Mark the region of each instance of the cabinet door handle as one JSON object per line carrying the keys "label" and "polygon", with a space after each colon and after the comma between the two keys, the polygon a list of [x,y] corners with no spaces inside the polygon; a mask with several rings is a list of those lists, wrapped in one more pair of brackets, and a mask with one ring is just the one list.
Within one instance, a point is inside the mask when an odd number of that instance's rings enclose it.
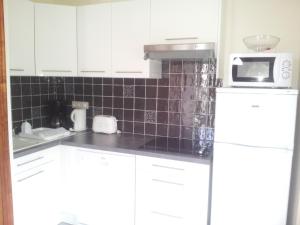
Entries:
{"label": "cabinet door handle", "polygon": [[144,72],[140,71],[116,71],[116,73],[130,73],[133,74],[131,73],[141,74]]}
{"label": "cabinet door handle", "polygon": [[183,168],[172,167],[161,165],[156,164],[152,164],[153,167],[157,167],[162,168],[176,170],[181,171],[185,171],[184,170]]}
{"label": "cabinet door handle", "polygon": [[157,214],[158,215],[167,217],[177,219],[184,219],[180,216],[177,216],[164,213],[155,211],[152,211],[152,214]]}
{"label": "cabinet door handle", "polygon": [[73,71],[69,70],[42,70],[42,72],[61,72],[70,73]]}
{"label": "cabinet door handle", "polygon": [[184,184],[175,182],[167,181],[159,179],[152,179],[152,181],[162,183],[175,185],[180,186],[184,186]]}
{"label": "cabinet door handle", "polygon": [[18,180],[18,182],[22,182],[33,177],[38,175],[44,172],[43,170],[42,170],[38,172],[28,176],[24,178]]}
{"label": "cabinet door handle", "polygon": [[107,71],[103,70],[98,70],[100,71],[96,70],[82,70],[79,72],[86,73],[104,73]]}
{"label": "cabinet door handle", "polygon": [[11,68],[10,71],[13,71],[24,72],[24,69]]}
{"label": "cabinet door handle", "polygon": [[28,164],[32,162],[40,160],[44,158],[43,156],[37,158],[21,163],[17,164],[18,167],[21,166]]}
{"label": "cabinet door handle", "polygon": [[181,40],[196,40],[199,38],[197,37],[183,37],[179,38],[167,38],[164,40],[168,41]]}

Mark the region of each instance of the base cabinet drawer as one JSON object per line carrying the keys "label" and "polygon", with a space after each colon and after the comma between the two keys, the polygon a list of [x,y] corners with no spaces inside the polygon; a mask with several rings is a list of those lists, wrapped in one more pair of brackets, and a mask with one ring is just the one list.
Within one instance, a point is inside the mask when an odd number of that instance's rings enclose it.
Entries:
{"label": "base cabinet drawer", "polygon": [[23,173],[31,169],[53,162],[57,162],[58,157],[59,153],[59,147],[54,146],[56,147],[49,148],[45,150],[36,152],[31,154],[14,159],[14,175],[18,174]]}
{"label": "base cabinet drawer", "polygon": [[152,158],[153,157],[136,156],[136,225],[168,224],[173,225],[207,225],[209,190],[210,166],[208,165],[171,160]]}

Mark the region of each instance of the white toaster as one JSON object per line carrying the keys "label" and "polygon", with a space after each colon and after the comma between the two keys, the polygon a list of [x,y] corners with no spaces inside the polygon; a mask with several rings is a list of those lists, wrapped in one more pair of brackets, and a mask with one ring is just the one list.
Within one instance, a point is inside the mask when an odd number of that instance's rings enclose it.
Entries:
{"label": "white toaster", "polygon": [[114,116],[98,115],[93,118],[93,123],[92,130],[95,132],[99,133],[112,134],[117,132],[117,120]]}

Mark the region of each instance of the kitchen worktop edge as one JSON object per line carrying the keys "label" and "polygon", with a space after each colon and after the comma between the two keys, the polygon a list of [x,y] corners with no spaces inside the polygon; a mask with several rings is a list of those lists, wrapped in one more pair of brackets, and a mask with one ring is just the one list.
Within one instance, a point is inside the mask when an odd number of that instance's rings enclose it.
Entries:
{"label": "kitchen worktop edge", "polygon": [[[182,161],[204,164],[211,164],[212,155],[211,153],[204,156],[193,154],[157,151],[150,150],[146,149],[140,149],[139,147],[144,144],[152,138],[148,136],[136,135],[116,135],[97,134],[90,132],[85,132],[69,137],[64,138],[60,140],[51,141],[34,147],[30,147],[21,151],[14,152],[14,158],[18,158],[39,151],[52,147],[59,145],[71,146],[81,148],[87,148],[95,150],[101,150],[109,152],[114,152],[142,156],[152,157],[159,158]],[[104,140],[108,142],[103,144],[101,142]],[[122,143],[118,143],[119,139]],[[109,141],[114,142],[109,144]]]}

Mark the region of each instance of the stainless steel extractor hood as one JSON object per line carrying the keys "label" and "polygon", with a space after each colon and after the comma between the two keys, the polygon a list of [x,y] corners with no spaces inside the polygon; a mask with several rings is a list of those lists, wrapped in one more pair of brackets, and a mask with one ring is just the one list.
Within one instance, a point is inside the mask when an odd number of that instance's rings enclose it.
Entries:
{"label": "stainless steel extractor hood", "polygon": [[180,44],[167,44],[149,45],[145,45],[144,47],[145,59],[157,59],[155,60],[164,59],[197,59],[201,58],[214,57],[215,55],[215,43],[211,42],[207,43],[202,43]]}

